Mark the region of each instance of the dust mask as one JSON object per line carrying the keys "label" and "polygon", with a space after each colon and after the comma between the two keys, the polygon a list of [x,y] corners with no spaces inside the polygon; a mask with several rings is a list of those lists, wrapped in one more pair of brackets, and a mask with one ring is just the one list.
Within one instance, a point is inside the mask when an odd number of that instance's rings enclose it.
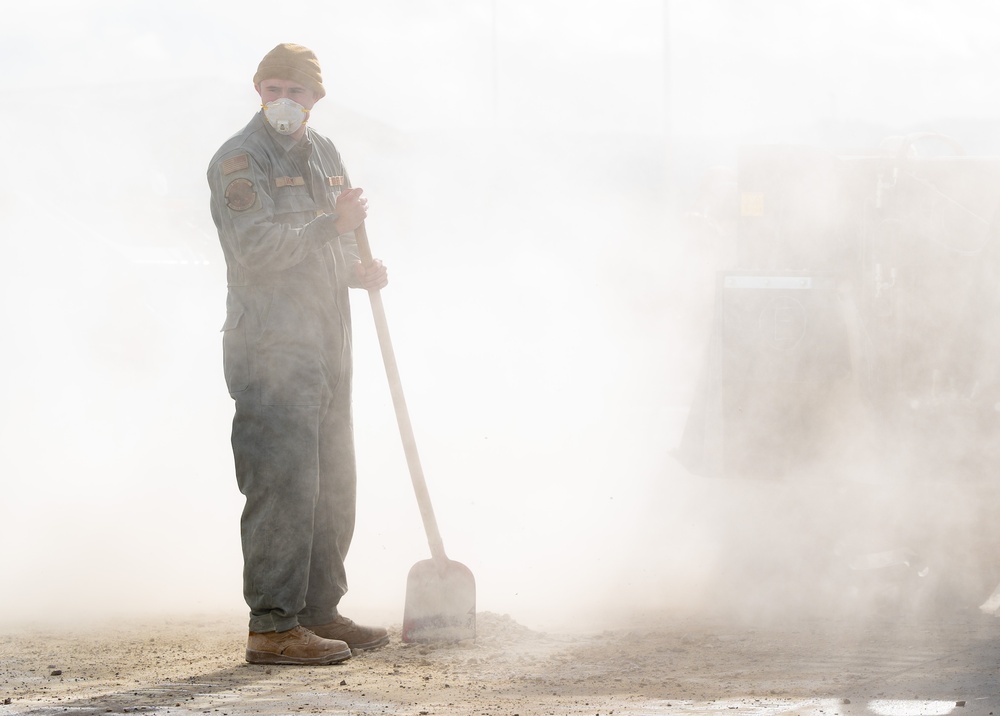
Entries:
{"label": "dust mask", "polygon": [[281,98],[262,105],[265,116],[271,126],[280,134],[287,135],[295,133],[307,119],[308,111],[301,105],[287,98]]}

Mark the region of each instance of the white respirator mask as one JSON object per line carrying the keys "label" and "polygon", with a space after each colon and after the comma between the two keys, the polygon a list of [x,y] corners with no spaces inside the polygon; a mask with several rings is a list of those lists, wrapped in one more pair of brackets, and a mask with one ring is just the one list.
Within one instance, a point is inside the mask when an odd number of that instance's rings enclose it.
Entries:
{"label": "white respirator mask", "polygon": [[309,111],[299,104],[287,98],[282,98],[261,105],[268,123],[279,133],[285,135],[294,134],[303,124],[307,119]]}

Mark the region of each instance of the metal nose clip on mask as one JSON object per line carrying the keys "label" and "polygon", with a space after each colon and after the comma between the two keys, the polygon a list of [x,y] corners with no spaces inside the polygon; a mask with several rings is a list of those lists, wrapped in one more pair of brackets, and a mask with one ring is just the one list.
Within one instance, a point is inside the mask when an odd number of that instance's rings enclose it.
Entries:
{"label": "metal nose clip on mask", "polygon": [[271,126],[280,134],[289,135],[296,132],[306,120],[309,112],[303,106],[287,98],[281,98],[271,102],[262,104],[265,116]]}

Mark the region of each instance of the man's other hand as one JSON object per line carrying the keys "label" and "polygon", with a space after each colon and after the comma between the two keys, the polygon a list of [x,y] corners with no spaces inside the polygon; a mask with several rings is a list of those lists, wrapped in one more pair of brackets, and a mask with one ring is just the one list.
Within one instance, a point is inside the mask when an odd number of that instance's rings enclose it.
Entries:
{"label": "man's other hand", "polygon": [[373,259],[372,263],[366,266],[359,261],[354,264],[355,275],[360,286],[366,290],[378,290],[384,288],[388,282],[387,270],[380,259]]}

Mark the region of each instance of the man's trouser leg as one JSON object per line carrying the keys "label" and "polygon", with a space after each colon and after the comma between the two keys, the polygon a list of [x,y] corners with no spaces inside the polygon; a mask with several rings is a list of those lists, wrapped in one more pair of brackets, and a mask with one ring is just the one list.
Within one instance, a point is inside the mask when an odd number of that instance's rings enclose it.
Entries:
{"label": "man's trouser leg", "polygon": [[298,626],[298,614],[305,607],[313,545],[314,516],[319,492],[319,406],[262,406],[255,390],[251,389],[237,397],[232,438],[238,484],[246,499],[241,525],[244,560],[244,594],[251,611],[250,631],[283,631]]}
{"label": "man's trouser leg", "polygon": [[319,492],[315,507],[312,551],[305,609],[298,615],[303,626],[329,623],[338,615],[337,606],[348,587],[344,564],[354,533],[356,510],[356,467],[351,408],[350,382],[342,381],[324,403],[320,418],[319,437]]}

